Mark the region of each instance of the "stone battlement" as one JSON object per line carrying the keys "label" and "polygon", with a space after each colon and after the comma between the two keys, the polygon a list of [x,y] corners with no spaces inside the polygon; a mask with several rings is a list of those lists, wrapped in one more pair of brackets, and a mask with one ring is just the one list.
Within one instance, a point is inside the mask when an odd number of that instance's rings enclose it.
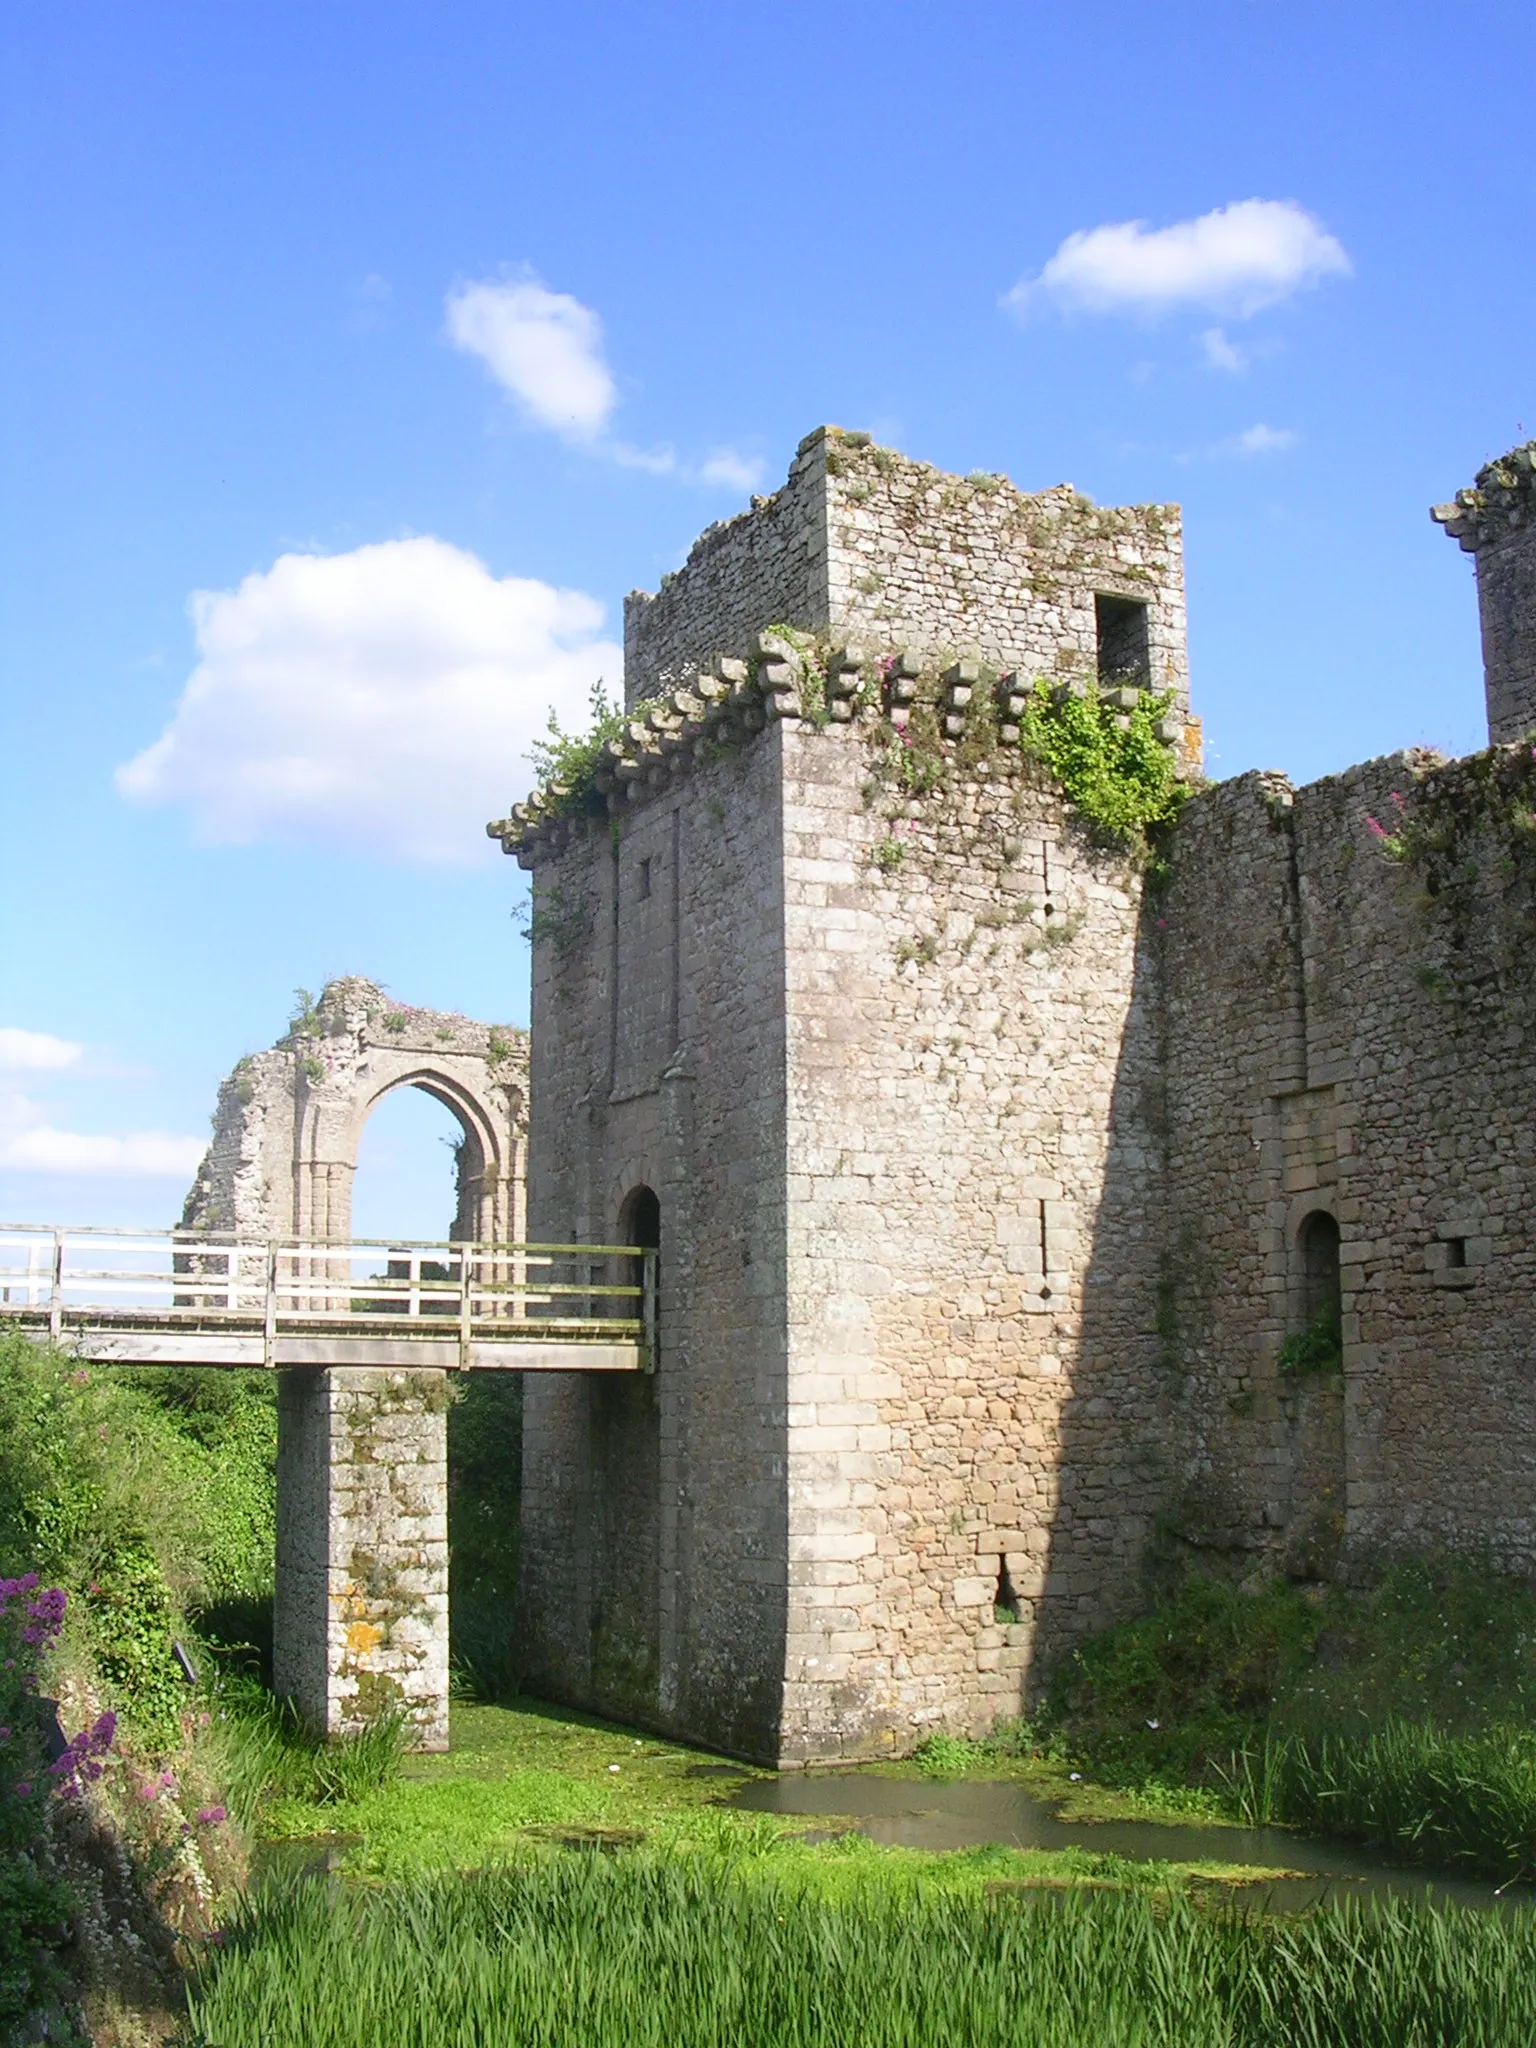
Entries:
{"label": "stone battlement", "polygon": [[720,657],[746,659],[754,632],[779,624],[826,641],[905,649],[928,665],[970,659],[1032,675],[1124,675],[1188,701],[1180,512],[1176,506],[1100,507],[1066,483],[1031,495],[991,472],[956,477],[872,443],[867,436],[827,425],[802,440],[782,489],[701,535],[684,565],[655,593],[631,592],[625,607],[626,702],[630,707],[690,682]]}
{"label": "stone battlement", "polygon": [[1159,742],[1174,749],[1180,774],[1199,774],[1200,722],[1184,715],[1171,691],[1152,693],[1128,679],[1100,687],[1076,673],[1054,682],[975,660],[952,661],[944,668],[910,647],[877,656],[850,645],[824,651],[806,635],[772,631],[753,634],[746,659],[718,656],[683,686],[631,706],[637,715],[601,746],[591,777],[582,787],[562,786],[539,790],[486,830],[527,868],[596,822],[656,800],[693,771],[779,721],[793,721],[814,730],[857,725],[875,745],[926,743],[936,768],[957,760],[1019,750],[1022,719],[1031,695],[1045,685],[1053,702],[1092,695],[1111,706],[1122,727],[1150,696],[1167,706],[1154,729]]}

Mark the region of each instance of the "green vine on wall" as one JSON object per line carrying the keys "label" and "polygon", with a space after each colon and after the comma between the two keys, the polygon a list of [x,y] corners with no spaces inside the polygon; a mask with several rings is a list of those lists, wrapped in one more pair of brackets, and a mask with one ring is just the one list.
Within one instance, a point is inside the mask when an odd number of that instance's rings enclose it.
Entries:
{"label": "green vine on wall", "polygon": [[1142,693],[1134,709],[1121,713],[1091,684],[1080,695],[1057,689],[1041,678],[1030,693],[1021,722],[1021,746],[1060,783],[1069,800],[1099,837],[1115,843],[1147,845],[1150,834],[1174,821],[1189,794],[1189,785],[1178,778],[1173,748],[1159,736],[1158,727],[1173,701],[1173,693]]}

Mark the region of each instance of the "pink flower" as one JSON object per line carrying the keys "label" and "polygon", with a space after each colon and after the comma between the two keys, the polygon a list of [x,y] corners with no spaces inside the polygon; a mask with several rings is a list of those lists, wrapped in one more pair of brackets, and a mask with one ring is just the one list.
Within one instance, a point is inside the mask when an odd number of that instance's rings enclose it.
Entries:
{"label": "pink flower", "polygon": [[152,1784],[141,1784],[138,1788],[138,1798],[145,1803],[152,1803],[158,1798],[158,1788]]}
{"label": "pink flower", "polygon": [[205,1826],[219,1826],[228,1818],[226,1808],[222,1805],[214,1805],[199,1809],[196,1816],[198,1823]]}
{"label": "pink flower", "polygon": [[1379,839],[1385,839],[1391,836],[1383,825],[1373,816],[1368,814],[1366,820],[1369,830]]}

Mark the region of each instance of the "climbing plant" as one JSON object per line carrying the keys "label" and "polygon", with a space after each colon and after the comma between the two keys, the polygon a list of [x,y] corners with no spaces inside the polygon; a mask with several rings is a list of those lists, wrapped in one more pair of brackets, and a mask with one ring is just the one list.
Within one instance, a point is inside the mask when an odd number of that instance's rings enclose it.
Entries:
{"label": "climbing plant", "polygon": [[1020,745],[1060,783],[1070,802],[1102,838],[1123,844],[1146,843],[1150,833],[1174,820],[1189,793],[1189,785],[1177,778],[1174,752],[1156,730],[1174,695],[1143,692],[1134,710],[1121,714],[1090,684],[1081,695],[1056,690],[1043,678],[1031,690],[1020,723]]}

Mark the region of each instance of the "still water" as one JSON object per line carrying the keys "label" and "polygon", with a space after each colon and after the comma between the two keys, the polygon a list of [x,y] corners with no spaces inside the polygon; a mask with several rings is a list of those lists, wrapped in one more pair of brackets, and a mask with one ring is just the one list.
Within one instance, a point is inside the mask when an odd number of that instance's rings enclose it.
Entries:
{"label": "still water", "polygon": [[997,1845],[1015,1848],[1112,1853],[1132,1860],[1240,1864],[1301,1873],[1242,1887],[1239,1895],[1278,1910],[1296,1910],[1325,1897],[1411,1897],[1485,1907],[1532,1905],[1536,1894],[1528,1885],[1498,1892],[1493,1885],[1386,1863],[1367,1850],[1279,1830],[1123,1821],[1063,1821],[1051,1805],[1013,1782],[906,1781],[857,1772],[793,1773],[749,1784],[723,1802],[731,1807],[841,1822],[826,1833],[855,1831],[879,1843],[938,1851]]}

